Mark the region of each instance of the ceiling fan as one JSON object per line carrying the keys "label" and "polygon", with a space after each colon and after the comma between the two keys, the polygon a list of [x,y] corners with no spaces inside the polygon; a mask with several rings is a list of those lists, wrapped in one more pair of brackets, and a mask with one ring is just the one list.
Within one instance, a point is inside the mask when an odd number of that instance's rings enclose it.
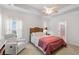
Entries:
{"label": "ceiling fan", "polygon": [[50,15],[54,13],[57,13],[58,11],[58,6],[46,7],[45,5],[43,8],[43,11],[42,11],[44,15]]}

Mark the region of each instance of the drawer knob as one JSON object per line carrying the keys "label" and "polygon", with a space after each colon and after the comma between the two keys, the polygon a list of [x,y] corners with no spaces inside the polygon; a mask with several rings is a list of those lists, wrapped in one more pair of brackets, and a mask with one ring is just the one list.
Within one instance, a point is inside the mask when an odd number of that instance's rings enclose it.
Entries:
{"label": "drawer knob", "polygon": [[12,48],[12,46],[9,47]]}

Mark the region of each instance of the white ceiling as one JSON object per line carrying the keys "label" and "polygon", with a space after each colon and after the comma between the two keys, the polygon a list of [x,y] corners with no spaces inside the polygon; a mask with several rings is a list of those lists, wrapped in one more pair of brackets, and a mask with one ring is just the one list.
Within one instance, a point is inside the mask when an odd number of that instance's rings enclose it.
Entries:
{"label": "white ceiling", "polygon": [[57,15],[61,13],[66,12],[75,8],[79,7],[79,4],[9,4],[4,6],[8,7],[7,6],[9,7],[7,8],[10,8],[18,10],[23,12],[23,11],[27,13],[37,14],[41,15],[39,14],[42,14],[43,7],[46,6],[48,7],[55,6],[55,5],[59,7],[58,9],[58,13],[52,15]]}
{"label": "white ceiling", "polygon": [[[58,10],[59,12],[64,9],[65,9],[71,5],[72,4],[14,4],[14,6],[27,10],[40,14],[42,14],[42,12],[45,5],[47,7],[58,6]],[[56,14],[51,14],[54,15]]]}
{"label": "white ceiling", "polygon": [[69,6],[69,4],[32,4],[31,6],[36,8],[39,9],[43,9],[44,5],[45,6],[49,7],[57,5],[59,8],[63,8]]}
{"label": "white ceiling", "polygon": [[71,4],[28,4],[30,5],[26,4],[15,4],[15,6],[25,9],[28,9],[26,10],[31,9],[29,10],[33,9],[31,10],[36,10],[41,12],[42,11],[44,6],[50,7],[53,6],[57,5],[59,8],[60,9],[62,9],[67,7]]}

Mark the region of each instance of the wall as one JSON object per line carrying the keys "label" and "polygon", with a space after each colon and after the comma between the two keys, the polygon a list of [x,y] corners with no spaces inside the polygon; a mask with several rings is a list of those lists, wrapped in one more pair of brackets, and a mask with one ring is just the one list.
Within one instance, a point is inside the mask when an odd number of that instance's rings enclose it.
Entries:
{"label": "wall", "polygon": [[61,22],[65,22],[66,20],[67,24],[67,36],[66,34],[67,38],[67,43],[79,46],[79,8],[74,10],[73,10],[66,13],[64,13],[54,17],[50,17],[48,18],[50,19],[46,20],[48,25],[48,29],[53,32],[57,35],[58,35],[58,24]]}
{"label": "wall", "polygon": [[5,28],[6,30],[5,25],[5,20],[7,20],[9,18],[14,18],[19,20],[19,19],[23,21],[23,29],[22,34],[23,32],[22,36],[23,34],[23,38],[25,38],[28,43],[29,39],[29,31],[30,27],[36,26],[40,26],[38,27],[42,26],[40,25],[41,23],[40,18],[41,17],[30,13],[18,12],[20,11],[18,11],[5,8],[1,8],[2,12],[2,34],[4,37],[5,33]]}
{"label": "wall", "polygon": [[23,28],[24,26],[23,34],[25,38],[26,36],[26,38],[29,42],[29,32],[31,31],[29,31],[31,27],[35,27],[36,26],[41,27],[42,25],[41,24],[41,20],[39,16],[33,15],[26,15],[27,17],[25,21],[24,19],[24,24]]}

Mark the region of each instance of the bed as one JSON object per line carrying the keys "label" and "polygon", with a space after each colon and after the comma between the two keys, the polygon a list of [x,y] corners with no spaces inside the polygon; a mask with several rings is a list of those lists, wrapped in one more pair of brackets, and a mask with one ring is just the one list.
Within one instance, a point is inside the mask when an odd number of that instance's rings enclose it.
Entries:
{"label": "bed", "polygon": [[42,51],[44,54],[49,55],[50,55],[56,50],[62,46],[66,47],[66,45],[65,41],[61,38],[57,36],[51,35],[45,35],[43,32],[43,28],[35,27],[34,28],[30,28],[30,42]]}

